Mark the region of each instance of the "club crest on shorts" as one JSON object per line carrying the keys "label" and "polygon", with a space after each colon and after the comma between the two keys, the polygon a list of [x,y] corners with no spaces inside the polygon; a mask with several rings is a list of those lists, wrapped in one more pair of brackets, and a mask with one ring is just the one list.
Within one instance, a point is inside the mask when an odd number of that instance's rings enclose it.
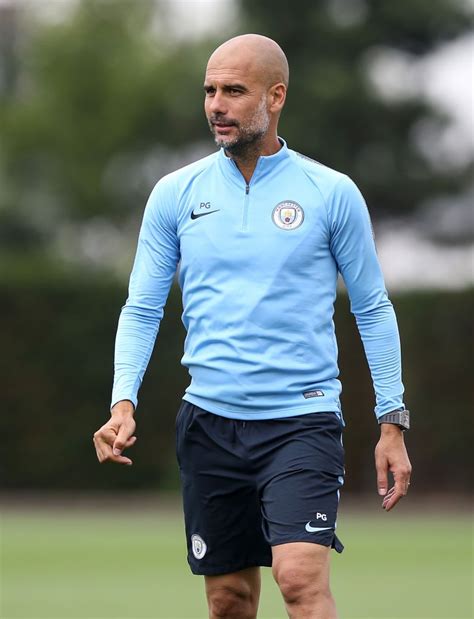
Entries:
{"label": "club crest on shorts", "polygon": [[193,554],[196,559],[202,559],[205,555],[207,551],[207,546],[201,536],[197,534],[193,534],[191,537],[192,549]]}
{"label": "club crest on shorts", "polygon": [[291,200],[287,200],[277,204],[273,210],[272,215],[272,219],[276,226],[284,230],[293,230],[299,227],[304,222],[304,212],[302,207],[297,203]]}

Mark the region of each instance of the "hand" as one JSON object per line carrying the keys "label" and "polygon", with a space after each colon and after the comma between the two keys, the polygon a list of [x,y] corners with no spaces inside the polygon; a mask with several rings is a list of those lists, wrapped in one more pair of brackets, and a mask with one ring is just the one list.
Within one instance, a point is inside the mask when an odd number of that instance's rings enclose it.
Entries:
{"label": "hand", "polygon": [[[375,450],[375,460],[377,475],[378,494],[384,497],[382,506],[386,511],[390,511],[399,501],[402,497],[406,495],[410,484],[410,477],[412,469],[405,446],[403,431],[397,426],[393,424],[381,423],[381,436]],[[388,470],[393,474],[394,482],[394,486],[388,490]]]}
{"label": "hand", "polygon": [[136,441],[135,431],[136,423],[133,417],[134,411],[133,404],[127,400],[116,403],[111,411],[111,419],[98,430],[94,435],[93,440],[99,462],[102,463],[109,461],[121,464],[132,465],[132,460],[122,455],[123,450],[132,446]]}

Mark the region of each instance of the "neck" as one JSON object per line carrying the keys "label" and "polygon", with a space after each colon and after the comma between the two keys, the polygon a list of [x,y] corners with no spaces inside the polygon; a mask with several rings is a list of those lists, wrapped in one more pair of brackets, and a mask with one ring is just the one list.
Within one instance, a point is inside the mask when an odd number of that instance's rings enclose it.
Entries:
{"label": "neck", "polygon": [[226,148],[226,154],[235,161],[247,184],[249,184],[260,156],[268,156],[274,154],[280,150],[281,146],[276,134],[273,139],[267,142],[263,139],[251,144],[247,144],[228,150]]}

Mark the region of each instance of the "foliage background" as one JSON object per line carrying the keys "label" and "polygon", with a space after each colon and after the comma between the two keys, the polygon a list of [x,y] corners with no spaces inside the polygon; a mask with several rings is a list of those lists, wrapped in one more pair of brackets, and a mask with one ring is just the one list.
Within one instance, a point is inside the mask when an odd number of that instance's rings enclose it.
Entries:
{"label": "foliage background", "polygon": [[[188,376],[179,363],[184,337],[179,289],[172,289],[156,348],[141,392],[133,467],[99,467],[90,438],[108,416],[116,322],[123,303],[144,203],[155,182],[166,173],[214,150],[202,110],[202,78],[209,53],[228,36],[255,31],[275,38],[287,52],[291,69],[290,91],[280,130],[290,147],[352,176],[366,196],[375,227],[379,253],[400,324],[407,404],[413,411],[413,428],[406,436],[414,471],[410,495],[387,519],[376,496],[372,449],[379,433],[372,414],[373,394],[361,344],[342,289],[336,309],[346,431],[347,478],[338,527],[347,549],[333,564],[333,582],[341,614],[348,619],[472,618],[472,550],[466,540],[472,532],[472,515],[465,508],[471,493],[473,256],[473,100],[456,86],[473,83],[472,58],[467,71],[453,59],[441,66],[437,60],[448,48],[473,49],[472,8],[463,0],[142,0],[0,0],[0,377],[3,413],[0,417],[0,614],[4,619],[122,617],[165,619],[205,615],[201,581],[187,572],[174,451],[174,419]],[[280,617],[283,605],[268,572],[264,575],[262,617]],[[450,109],[428,96],[434,78]],[[454,115],[468,109],[465,124],[456,126]]]}
{"label": "foliage background", "polygon": [[[202,77],[207,57],[219,42],[234,34],[253,30],[276,38],[287,52],[291,68],[290,92],[280,131],[293,148],[353,176],[367,198],[377,232],[395,220],[417,227],[429,220],[423,233],[439,246],[472,247],[472,219],[464,211],[472,188],[473,153],[459,161],[442,149],[442,137],[451,120],[416,89],[390,99],[377,85],[373,71],[390,80],[394,56],[413,66],[442,45],[472,32],[470,11],[465,4],[447,0],[415,0],[394,2],[324,0],[215,2],[208,14],[215,29],[198,21],[205,4],[118,0],[84,0],[58,3],[10,2],[0,4],[0,283],[1,370],[3,393],[1,484],[4,489],[60,489],[177,488],[173,448],[174,415],[188,378],[179,364],[183,340],[178,289],[171,294],[157,348],[141,394],[136,465],[127,471],[96,466],[90,436],[107,416],[112,372],[113,338],[119,310],[126,296],[126,283],[144,203],[156,180],[167,172],[213,150],[202,110]],[[420,290],[396,290],[391,294],[401,326],[407,403],[413,410],[414,428],[407,437],[415,467],[414,488],[418,492],[468,492],[472,401],[468,370],[472,360],[472,288],[426,290],[420,265]],[[373,398],[367,369],[345,296],[340,293],[337,317],[347,430],[348,492],[373,491],[372,448],[377,432],[372,416]],[[440,199],[453,206],[446,226],[433,224]]]}

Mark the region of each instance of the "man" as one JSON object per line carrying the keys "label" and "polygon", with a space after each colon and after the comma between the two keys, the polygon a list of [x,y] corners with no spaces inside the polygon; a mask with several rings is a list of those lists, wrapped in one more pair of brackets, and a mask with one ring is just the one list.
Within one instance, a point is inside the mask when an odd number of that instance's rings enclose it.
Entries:
{"label": "man", "polygon": [[[286,57],[277,43],[260,35],[243,35],[227,41],[210,56],[205,77],[205,113],[220,151],[165,177],[155,186],[145,210],[127,303],[122,312],[117,333],[112,418],[93,436],[99,462],[133,463],[122,452],[134,444],[136,396],[153,346],[166,299],[178,264],[187,334],[183,362],[192,377],[177,418],[177,452],[182,482],[189,564],[194,573],[204,575],[210,618],[256,618],[260,586],[259,565],[271,566],[291,618],[335,619],[336,610],[329,586],[329,549],[343,550],[335,532],[339,491],[343,481],[342,417],[340,409],[337,352],[332,317],[338,271],[345,279],[373,378],[381,436],[376,449],[377,487],[388,512],[409,489],[410,465],[403,440],[408,414],[402,402],[399,338],[393,309],[386,293],[375,250],[369,217],[363,198],[349,178],[290,150],[277,135],[278,120],[285,102],[289,74]],[[393,474],[395,485],[388,491],[388,470]]]}

